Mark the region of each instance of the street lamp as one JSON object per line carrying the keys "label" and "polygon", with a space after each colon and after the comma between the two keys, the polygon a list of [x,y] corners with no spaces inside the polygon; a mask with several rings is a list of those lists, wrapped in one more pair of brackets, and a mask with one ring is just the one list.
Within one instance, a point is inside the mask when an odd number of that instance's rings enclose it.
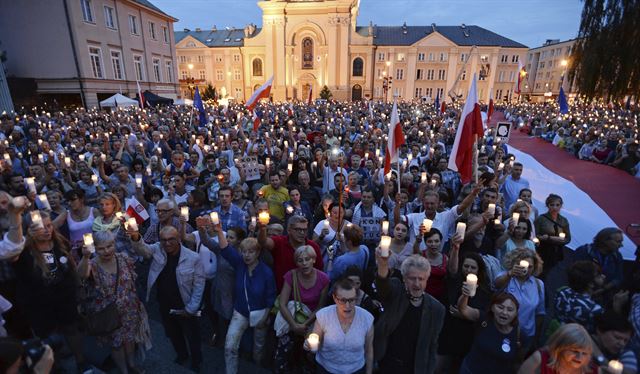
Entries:
{"label": "street lamp", "polygon": [[390,90],[392,83],[392,78],[390,72],[388,72],[391,63],[390,61],[386,61],[386,66],[387,70],[383,72],[383,89],[385,98],[385,102],[388,102],[388,91]]}
{"label": "street lamp", "polygon": [[568,64],[568,60],[566,59],[562,59],[560,63],[563,68],[563,70],[561,78],[561,87],[564,87],[564,83]]}
{"label": "street lamp", "polygon": [[189,76],[187,79],[187,83],[190,94],[190,95],[194,100],[195,90],[195,80],[192,73],[194,66],[191,62],[188,65],[189,72]]}

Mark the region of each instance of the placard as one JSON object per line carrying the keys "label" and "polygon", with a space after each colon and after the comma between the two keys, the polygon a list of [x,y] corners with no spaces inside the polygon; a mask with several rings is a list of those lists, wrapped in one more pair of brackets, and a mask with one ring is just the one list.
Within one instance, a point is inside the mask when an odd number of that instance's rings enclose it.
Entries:
{"label": "placard", "polygon": [[245,181],[252,181],[261,179],[259,168],[258,160],[257,156],[245,156],[242,160],[242,166],[245,176]]}
{"label": "placard", "polygon": [[507,143],[510,136],[511,127],[511,123],[509,122],[498,122],[496,126],[496,130],[495,136],[496,138],[500,138],[503,142]]}

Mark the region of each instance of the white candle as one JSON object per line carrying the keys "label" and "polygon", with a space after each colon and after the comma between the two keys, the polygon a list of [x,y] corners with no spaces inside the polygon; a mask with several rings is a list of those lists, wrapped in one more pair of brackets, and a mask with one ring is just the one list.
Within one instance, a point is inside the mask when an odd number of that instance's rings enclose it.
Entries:
{"label": "white candle", "polygon": [[187,221],[189,218],[189,207],[187,206],[182,206],[181,209],[181,216],[183,216]]}
{"label": "white candle", "polygon": [[91,175],[91,179],[94,184],[97,184],[98,183],[98,179],[97,175]]}
{"label": "white candle", "polygon": [[135,179],[136,186],[137,188],[141,188],[142,187],[143,179],[142,174],[136,174]]}
{"label": "white candle", "polygon": [[270,158],[266,158],[265,163],[266,168],[268,169],[270,166],[270,162],[271,164]]}
{"label": "white candle", "polygon": [[501,223],[500,219],[498,218],[497,217],[494,221],[494,225],[500,225]]}
{"label": "white candle", "polygon": [[389,257],[390,253],[389,249],[391,241],[391,237],[384,235],[386,236],[381,236],[380,246],[381,252],[381,256],[387,258],[385,257]]}
{"label": "white candle", "polygon": [[290,205],[287,205],[286,210],[288,214],[292,214],[294,212],[294,208]]}
{"label": "white candle", "polygon": [[621,374],[624,368],[623,364],[620,362],[616,360],[610,360],[608,364],[608,371],[614,374]]}
{"label": "white candle", "polygon": [[44,158],[42,154],[38,154],[38,160],[41,164],[42,163],[44,162]]}
{"label": "white candle", "polygon": [[422,172],[421,175],[421,183],[425,183],[427,180],[427,172]]}
{"label": "white candle", "polygon": [[116,212],[115,215],[117,219],[120,219],[123,215],[123,213],[121,212]]}
{"label": "white candle", "polygon": [[290,173],[291,173],[293,169],[293,165],[292,163],[288,163],[287,168]]}
{"label": "white candle", "polygon": [[319,347],[319,335],[314,333],[311,333],[308,337],[307,339],[307,343],[311,352],[312,352],[316,353]]}
{"label": "white candle", "polygon": [[101,154],[100,157],[101,161],[104,161],[102,162],[106,161],[106,154]]}
{"label": "white candle", "polygon": [[39,211],[35,210],[30,212],[31,221],[40,229],[44,229],[44,227],[41,215],[40,215]]}
{"label": "white candle", "polygon": [[517,224],[520,217],[520,214],[518,213],[513,213],[512,218],[512,222],[513,220],[514,224]]}
{"label": "white candle", "polygon": [[251,225],[254,226],[256,225],[257,220],[255,216],[252,216],[251,219]]}
{"label": "white candle", "polygon": [[435,187],[437,182],[436,179],[432,179],[431,182],[431,186],[434,187]]}
{"label": "white candle", "polygon": [[31,177],[25,179],[26,182],[30,193],[36,193],[36,191],[35,178]]}
{"label": "white candle", "polygon": [[314,170],[314,172],[317,168],[317,161],[313,161],[312,164],[312,170]]}
{"label": "white candle", "polygon": [[3,158],[4,156],[4,160],[8,163],[12,162],[11,161],[11,158],[9,154],[8,153],[4,153]]}
{"label": "white candle", "polygon": [[383,235],[387,235],[388,234],[389,226],[389,221],[383,221],[382,224],[382,233]]}
{"label": "white candle", "polygon": [[490,205],[489,203],[487,210],[489,214],[493,216],[495,214],[496,206],[495,204],[491,203]]}
{"label": "white candle", "polygon": [[68,167],[72,166],[71,165],[71,158],[67,156],[67,157],[64,158],[65,165]]}
{"label": "white candle", "polygon": [[504,167],[504,163],[500,162],[498,166],[498,171],[502,171]]}
{"label": "white candle", "polygon": [[529,262],[525,260],[522,260],[519,262],[519,266],[524,268],[527,269],[528,269],[529,265]]}
{"label": "white candle", "polygon": [[559,236],[561,239],[565,239],[566,238],[566,234],[564,232],[560,232],[559,235]]}
{"label": "white candle", "polygon": [[94,241],[93,238],[92,233],[85,233],[83,236],[84,244],[87,249],[92,253],[96,252],[95,251]]}
{"label": "white candle", "polygon": [[425,228],[425,232],[429,233],[431,229],[433,224],[433,221],[429,219],[425,218],[425,220],[424,218],[422,224]]}
{"label": "white candle", "polygon": [[130,230],[137,231],[138,231],[138,227],[137,222],[135,218],[130,218],[127,220],[127,224]]}
{"label": "white candle", "polygon": [[466,230],[466,223],[462,222],[459,222],[456,227],[456,232],[460,237],[464,238],[464,237]]}
{"label": "white candle", "polygon": [[323,229],[329,229],[330,224],[328,219],[325,219],[323,222]]}
{"label": "white candle", "polygon": [[532,240],[534,244],[538,245],[540,242],[538,238],[536,237],[535,236]]}
{"label": "white candle", "polygon": [[478,279],[477,275],[471,273],[469,274],[468,274],[466,278],[466,282],[471,288],[469,295],[471,297],[475,296],[477,287]]}
{"label": "white candle", "polygon": [[78,156],[78,157],[80,161],[85,161],[85,155],[81,154]]}
{"label": "white candle", "polygon": [[263,225],[268,225],[270,220],[270,216],[269,212],[260,212],[258,215],[258,221]]}
{"label": "white candle", "polygon": [[211,212],[210,214],[210,218],[213,225],[218,225],[220,223],[219,220],[219,216],[217,212]]}
{"label": "white candle", "polygon": [[44,210],[51,210],[51,207],[48,201],[47,195],[45,194],[39,194],[37,197]]}

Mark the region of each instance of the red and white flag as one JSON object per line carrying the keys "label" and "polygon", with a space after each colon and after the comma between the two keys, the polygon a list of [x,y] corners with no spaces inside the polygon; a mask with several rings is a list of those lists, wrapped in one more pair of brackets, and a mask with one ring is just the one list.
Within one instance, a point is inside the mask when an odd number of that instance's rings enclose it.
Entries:
{"label": "red and white flag", "polygon": [[494,103],[493,99],[490,99],[487,112],[487,125],[489,125],[491,118],[491,117],[494,112]]}
{"label": "red and white flag", "polygon": [[442,104],[441,102],[440,114],[444,114],[446,111],[446,103],[443,98]]}
{"label": "red and white flag", "polygon": [[257,114],[256,110],[255,109],[252,111],[253,115],[252,119],[253,121],[253,129],[254,131],[258,131],[258,129],[261,123],[261,119]]}
{"label": "red and white flag", "polygon": [[252,111],[261,99],[268,98],[270,97],[270,93],[272,86],[274,76],[271,76],[264,84],[255,91],[249,99],[246,104],[246,108]]}
{"label": "red and white flag", "polygon": [[289,103],[288,111],[288,115],[289,117],[293,117],[294,115],[294,111],[293,104],[291,103]]}
{"label": "red and white flag", "polygon": [[126,209],[126,214],[130,217],[135,218],[137,223],[141,224],[145,221],[150,217],[147,211],[144,207],[135,197],[131,197],[125,201]]}
{"label": "red and white flag", "polygon": [[144,96],[138,81],[136,81],[138,94],[140,107],[143,108],[144,108],[145,104]]}
{"label": "red and white flag", "polygon": [[470,182],[473,174],[473,161],[474,141],[478,138],[482,137],[484,133],[480,108],[477,95],[476,77],[474,73],[473,80],[464,106],[458,126],[455,139],[449,160],[448,168],[459,172],[463,184]]}
{"label": "red and white flag", "polygon": [[313,92],[313,88],[311,87],[309,91],[309,93],[307,103],[309,106],[312,105]]}
{"label": "red and white flag", "polygon": [[523,62],[519,62],[518,65],[517,78],[515,90],[516,93],[519,94],[521,93],[521,88],[522,82],[523,82],[526,75],[526,72],[522,63]]}
{"label": "red and white flag", "polygon": [[391,120],[389,126],[389,132],[387,144],[387,148],[385,153],[384,170],[384,175],[387,175],[391,170],[391,163],[398,162],[398,158],[399,154],[398,149],[405,143],[405,139],[403,133],[397,109],[397,103],[394,98],[394,104],[392,109]]}

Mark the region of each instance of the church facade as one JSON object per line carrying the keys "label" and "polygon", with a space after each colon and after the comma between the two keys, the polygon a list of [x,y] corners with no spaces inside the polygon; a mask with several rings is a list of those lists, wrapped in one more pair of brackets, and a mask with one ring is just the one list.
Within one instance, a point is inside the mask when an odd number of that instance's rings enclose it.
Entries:
{"label": "church facade", "polygon": [[262,26],[249,25],[241,29],[202,29],[175,31],[180,90],[183,97],[191,99],[195,85],[202,91],[210,83],[221,95],[245,102],[257,87],[273,76],[272,96],[275,101],[317,99],[323,86],[327,86],[336,100],[358,100],[362,99],[391,100],[395,96],[405,100],[433,100],[438,96],[466,96],[473,74],[478,75],[478,94],[481,101],[512,99],[520,63],[524,64],[528,50],[526,46],[478,26],[471,25],[441,26],[434,24],[426,26],[398,26],[356,25],[361,0],[263,0],[256,3],[262,10]]}

